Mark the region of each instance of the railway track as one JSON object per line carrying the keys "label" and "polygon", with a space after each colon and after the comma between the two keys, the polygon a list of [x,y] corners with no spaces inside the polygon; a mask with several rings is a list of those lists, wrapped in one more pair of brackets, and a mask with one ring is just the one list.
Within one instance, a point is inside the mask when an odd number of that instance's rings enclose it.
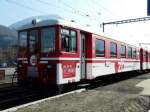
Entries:
{"label": "railway track", "polygon": [[[0,110],[2,110],[16,106],[24,104],[30,102],[38,100],[49,97],[57,95],[56,93],[49,94],[48,92],[52,92],[50,91],[45,91],[45,92],[41,90],[37,89],[32,89],[35,87],[27,87],[23,88],[18,86],[13,86],[11,87],[6,87],[2,89],[1,87],[0,92]],[[116,83],[120,81],[128,79],[132,77],[134,77],[134,74],[133,76],[129,76],[124,78],[117,76],[117,78],[113,77],[107,77],[101,78],[92,82],[93,83],[89,83],[87,84],[86,82],[85,86],[80,86],[83,84],[79,84],[77,88],[73,89],[70,88],[72,87],[68,87],[68,89],[67,89],[62,93],[65,93],[79,89],[81,89],[85,88],[86,90],[93,89],[100,87],[106,86],[111,84]],[[43,93],[47,93],[48,94],[43,94]],[[139,75],[141,74],[136,74]]]}
{"label": "railway track", "polygon": [[[28,87],[12,86],[8,86],[10,87],[5,87],[0,89],[0,111],[6,109],[16,106],[28,103],[34,101],[49,97],[50,97],[60,94],[54,91],[49,90],[51,89],[43,89],[30,86]],[[73,90],[67,89],[69,90],[66,90],[62,93],[66,93],[71,91]]]}
{"label": "railway track", "polygon": [[43,98],[41,97],[45,97],[41,95],[34,89],[31,89],[31,87],[22,88],[18,86],[11,86],[13,87],[9,87],[1,88],[0,91],[0,110],[6,109],[11,107],[19,105],[30,102],[31,101],[37,100]]}

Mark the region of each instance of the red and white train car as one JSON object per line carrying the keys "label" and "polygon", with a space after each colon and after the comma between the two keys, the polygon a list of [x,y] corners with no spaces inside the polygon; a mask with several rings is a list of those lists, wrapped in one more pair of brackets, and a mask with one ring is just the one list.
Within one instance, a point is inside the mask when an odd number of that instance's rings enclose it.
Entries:
{"label": "red and white train car", "polygon": [[143,54],[139,53],[144,51],[143,50],[131,45],[115,40],[102,36],[98,33],[87,27],[83,27],[73,22],[66,21],[60,18],[48,17],[37,17],[33,18],[30,18],[17,24],[16,23],[19,37],[18,41],[19,45],[18,60],[18,82],[31,81],[35,81],[41,84],[56,85],[66,84],[69,83],[78,82],[85,79],[93,79],[100,76],[118,73],[143,69],[147,69],[145,63],[148,60],[145,60]]}
{"label": "red and white train car", "polygon": [[142,47],[140,50],[140,58],[141,62],[140,65],[141,63],[140,67],[141,65],[141,70],[149,70],[150,68],[150,52],[148,50],[144,50]]}
{"label": "red and white train car", "polygon": [[140,59],[138,53],[139,55],[139,48],[136,47],[125,43],[114,40],[109,38],[103,37],[99,35],[92,34],[92,41],[91,41],[93,45],[91,48],[92,57],[88,57],[86,58],[87,62],[86,64],[87,66],[87,78],[90,79],[100,76],[111,74],[113,74],[123,72],[138,70],[140,70]]}

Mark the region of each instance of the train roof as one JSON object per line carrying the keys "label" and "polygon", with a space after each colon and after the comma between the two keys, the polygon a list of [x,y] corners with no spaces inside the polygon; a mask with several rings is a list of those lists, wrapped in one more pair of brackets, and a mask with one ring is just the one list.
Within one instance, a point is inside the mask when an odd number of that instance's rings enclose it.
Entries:
{"label": "train roof", "polygon": [[20,31],[18,30],[22,30],[30,28],[45,26],[54,25],[58,25],[56,24],[66,26],[78,29],[89,32],[96,34],[100,34],[100,31],[94,29],[88,26],[82,25],[81,26],[78,22],[77,24],[74,20],[73,22],[66,20],[63,18],[59,16],[55,15],[49,15],[45,16],[36,16],[28,18],[13,24],[10,26],[17,30]]}
{"label": "train roof", "polygon": [[[103,35],[102,32],[99,31],[101,30],[97,30],[89,26],[81,25],[79,23],[73,22],[66,20],[63,18],[59,16],[55,15],[47,15],[45,16],[34,16],[23,20],[18,22],[11,25],[11,27],[19,31],[21,30],[25,30],[26,29],[39,27],[53,25],[60,25],[70,27],[77,29],[81,29],[80,30],[95,34],[96,35],[98,35],[102,34],[102,35],[100,35],[106,38],[111,39],[115,41],[119,41],[118,40],[110,38],[106,36],[103,36],[104,34]],[[120,41],[119,42],[125,43],[123,44],[127,44],[127,43]],[[132,47],[136,47],[137,46],[131,45]]]}

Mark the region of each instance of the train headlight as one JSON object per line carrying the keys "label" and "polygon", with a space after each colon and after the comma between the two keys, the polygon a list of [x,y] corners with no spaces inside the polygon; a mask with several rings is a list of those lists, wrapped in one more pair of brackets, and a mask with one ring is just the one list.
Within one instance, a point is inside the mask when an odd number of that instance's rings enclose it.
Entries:
{"label": "train headlight", "polygon": [[47,68],[50,69],[54,66],[51,65],[47,65]]}
{"label": "train headlight", "polygon": [[20,68],[23,66],[20,64],[17,66]]}

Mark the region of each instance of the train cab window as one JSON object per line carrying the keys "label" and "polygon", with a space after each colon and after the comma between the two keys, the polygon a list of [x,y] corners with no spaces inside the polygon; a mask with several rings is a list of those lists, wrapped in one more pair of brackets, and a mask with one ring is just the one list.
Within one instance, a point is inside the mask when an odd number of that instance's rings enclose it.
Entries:
{"label": "train cab window", "polygon": [[76,52],[77,48],[77,35],[76,31],[68,29],[66,29],[62,28],[61,31],[61,46],[63,51],[68,52]]}
{"label": "train cab window", "polygon": [[150,53],[148,53],[148,57],[150,61]]}
{"label": "train cab window", "polygon": [[43,28],[41,31],[41,50],[43,53],[47,53],[45,52],[49,53],[53,53],[55,50],[55,28],[53,27],[49,27],[51,28]]}
{"label": "train cab window", "polygon": [[146,52],[144,50],[143,52],[143,56],[145,59],[146,55]]}
{"label": "train cab window", "polygon": [[38,41],[38,30],[32,30],[31,32],[30,30],[29,37],[29,50],[31,53],[35,53],[37,49],[38,45],[37,47]]}
{"label": "train cab window", "polygon": [[110,45],[110,57],[117,57],[117,44],[113,42],[111,42]]}
{"label": "train cab window", "polygon": [[27,45],[27,32],[23,31],[25,32],[20,32],[19,35],[19,49],[22,51],[26,49]]}
{"label": "train cab window", "polygon": [[96,56],[99,57],[104,57],[105,55],[105,41],[104,40],[96,39]]}
{"label": "train cab window", "polygon": [[133,55],[132,54],[134,60],[135,58],[136,60],[136,54],[137,56],[136,49],[133,49],[133,53],[132,51]]}
{"label": "train cab window", "polygon": [[126,46],[122,45],[121,44],[120,51],[121,58],[126,58]]}
{"label": "train cab window", "polygon": [[132,48],[130,47],[128,47],[128,58],[132,58]]}

